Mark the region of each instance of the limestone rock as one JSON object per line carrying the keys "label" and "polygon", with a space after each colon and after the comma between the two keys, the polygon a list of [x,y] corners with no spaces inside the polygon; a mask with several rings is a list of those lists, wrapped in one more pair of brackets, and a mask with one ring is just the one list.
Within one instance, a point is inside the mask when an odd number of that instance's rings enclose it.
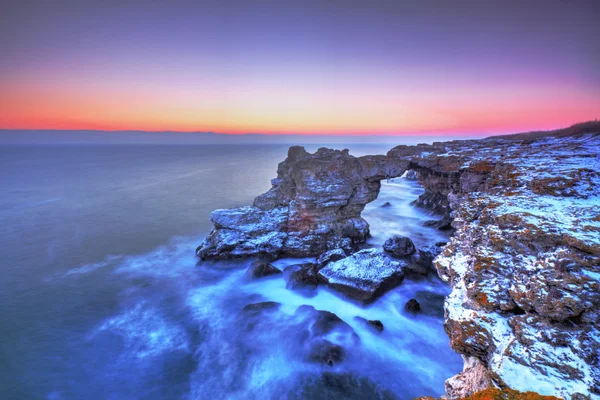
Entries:
{"label": "limestone rock", "polygon": [[409,165],[407,160],[382,156],[353,157],[345,150],[341,151],[322,148],[313,154],[306,152],[303,147],[295,146],[289,149],[287,159],[279,164],[277,178],[271,181],[273,186],[267,193],[255,198],[253,206],[229,210],[216,210],[210,216],[215,228],[196,251],[200,259],[241,257],[263,255],[268,255],[274,258],[284,256],[298,257],[317,256],[327,251],[339,248],[348,251],[354,251],[358,244],[365,242],[369,234],[369,225],[360,215],[366,204],[377,198],[381,186],[380,181],[388,176],[401,176]]}
{"label": "limestone rock", "polygon": [[364,301],[371,300],[382,294],[389,289],[400,284],[404,278],[404,272],[405,262],[392,261],[376,249],[366,249],[355,253],[350,256],[335,262],[330,263],[318,272],[319,277],[329,284],[332,287],[342,292],[351,297]]}

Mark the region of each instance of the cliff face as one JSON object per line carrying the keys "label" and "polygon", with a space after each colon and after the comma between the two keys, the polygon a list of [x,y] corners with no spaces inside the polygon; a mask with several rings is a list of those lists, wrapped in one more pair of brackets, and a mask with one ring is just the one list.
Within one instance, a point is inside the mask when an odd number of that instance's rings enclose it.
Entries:
{"label": "cliff face", "polygon": [[452,286],[452,292],[445,302],[446,328],[453,348],[465,358],[465,371],[447,381],[447,397],[460,398],[487,387],[496,386],[565,397],[600,396],[600,213],[600,136],[590,134],[577,137],[543,138],[532,140],[490,140],[437,143],[432,146],[419,146],[419,151],[404,145],[391,150],[387,156],[407,158],[427,191],[420,203],[448,213],[454,220],[455,235],[435,262],[439,276]]}
{"label": "cliff face", "polygon": [[286,160],[279,164],[277,178],[272,180],[273,187],[266,193],[256,198],[253,206],[229,210],[216,210],[210,215],[215,228],[196,251],[201,258],[224,258],[261,255],[272,257],[290,256],[295,257],[317,256],[328,250],[340,248],[349,253],[355,249],[356,245],[365,241],[369,233],[369,224],[360,216],[365,205],[376,198],[380,189],[380,181],[387,176],[395,177],[404,174],[409,162],[397,158],[391,159],[385,156],[368,156],[356,158],[348,154],[347,150],[341,151],[322,148],[312,155],[300,147],[290,147]]}

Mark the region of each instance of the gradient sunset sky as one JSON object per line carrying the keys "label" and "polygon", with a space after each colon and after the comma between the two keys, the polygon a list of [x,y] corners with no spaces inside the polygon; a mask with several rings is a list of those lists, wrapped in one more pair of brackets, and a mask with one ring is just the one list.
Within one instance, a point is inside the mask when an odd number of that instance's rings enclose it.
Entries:
{"label": "gradient sunset sky", "polygon": [[554,128],[600,117],[600,1],[283,1],[54,1],[4,1],[0,16],[0,129],[68,129],[204,131],[235,133],[378,134],[490,134]]}

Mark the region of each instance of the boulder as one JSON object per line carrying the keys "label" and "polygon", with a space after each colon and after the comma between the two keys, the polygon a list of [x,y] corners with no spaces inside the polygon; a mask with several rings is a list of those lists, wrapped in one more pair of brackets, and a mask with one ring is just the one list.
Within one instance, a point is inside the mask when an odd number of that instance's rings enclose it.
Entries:
{"label": "boulder", "polygon": [[429,246],[424,246],[418,249],[418,252],[416,258],[415,256],[411,257],[405,271],[408,274],[419,276],[423,276],[427,275],[431,272],[435,272],[435,268],[433,265],[433,261],[437,255],[441,254],[441,247],[434,245]]}
{"label": "boulder", "polygon": [[284,277],[286,281],[286,288],[291,289],[303,289],[307,288],[314,289],[318,286],[316,264],[312,263],[305,263],[303,264],[298,264],[289,266],[284,269]]}
{"label": "boulder", "polygon": [[374,299],[389,289],[400,284],[404,278],[404,268],[408,263],[390,260],[377,249],[365,249],[351,255],[341,260],[330,263],[318,272],[319,278],[326,282],[332,287],[342,292],[350,297],[363,301],[369,301]]}
{"label": "boulder", "polygon": [[415,252],[415,247],[411,239],[407,237],[394,236],[394,237],[387,239],[382,248],[387,252],[391,253],[395,257],[405,257],[410,255]]}
{"label": "boulder", "polygon": [[405,304],[404,308],[406,312],[407,311],[411,313],[417,313],[421,311],[421,308],[419,302],[415,299],[411,299]]}
{"label": "boulder", "polygon": [[245,276],[246,278],[251,279],[257,278],[264,277],[276,274],[280,274],[282,272],[271,264],[265,261],[261,261],[257,261],[251,262],[246,271]]}
{"label": "boulder", "polygon": [[390,202],[386,202],[384,203],[379,207],[383,208],[387,208],[392,207],[392,204]]}
{"label": "boulder", "polygon": [[345,250],[337,248],[339,249],[334,249],[326,252],[320,255],[317,260],[318,269],[322,268],[330,262],[337,261],[346,257]]}

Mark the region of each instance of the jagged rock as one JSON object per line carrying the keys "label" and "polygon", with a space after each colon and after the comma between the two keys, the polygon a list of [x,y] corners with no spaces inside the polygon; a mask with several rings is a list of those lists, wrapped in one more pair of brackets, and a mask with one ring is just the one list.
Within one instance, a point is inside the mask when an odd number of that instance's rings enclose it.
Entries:
{"label": "jagged rock", "polygon": [[302,264],[292,265],[284,268],[284,277],[286,281],[286,288],[291,289],[314,289],[318,286],[317,273],[317,265],[312,263],[306,263]]}
{"label": "jagged rock", "polygon": [[384,203],[379,207],[384,208],[388,208],[392,206],[393,205],[389,202],[386,202]]}
{"label": "jagged rock", "polygon": [[478,358],[470,357],[464,357],[464,367],[463,372],[445,381],[446,396],[450,399],[458,399],[467,397],[483,390],[495,387],[489,372]]}
{"label": "jagged rock", "polygon": [[245,274],[246,278],[251,279],[263,277],[281,273],[282,272],[267,261],[257,261],[251,262],[247,269]]}
{"label": "jagged rock", "polygon": [[322,268],[331,262],[337,261],[346,257],[346,252],[342,249],[333,249],[322,254],[318,257],[317,262],[318,269]]}
{"label": "jagged rock", "polygon": [[317,256],[329,250],[340,248],[350,252],[369,236],[369,225],[360,215],[366,204],[377,198],[381,186],[380,181],[388,176],[402,176],[408,165],[408,161],[384,156],[353,157],[345,150],[341,151],[322,148],[313,154],[306,152],[303,147],[294,146],[289,149],[287,159],[279,164],[277,178],[272,181],[273,187],[266,193],[256,198],[253,206],[229,210],[216,210],[210,216],[215,227],[196,252],[201,259],[238,257],[267,255],[272,257],[289,256],[296,257]]}
{"label": "jagged rock", "polygon": [[412,313],[416,313],[421,311],[421,308],[419,302],[415,299],[411,299],[405,304],[404,309],[407,311]]}
{"label": "jagged rock", "polygon": [[404,262],[393,261],[383,255],[376,249],[365,249],[353,254],[350,256],[338,261],[330,263],[325,267],[319,271],[318,276],[332,287],[351,297],[364,301],[372,300],[389,289],[400,284],[404,278],[404,267],[408,264]]}
{"label": "jagged rock", "polygon": [[[479,360],[478,372],[484,367],[494,384],[522,391],[535,391],[543,395],[558,395],[565,398],[600,395],[600,370],[597,366],[600,343],[595,326],[600,322],[600,218],[597,210],[600,201],[600,162],[600,134],[588,134],[575,137],[543,138],[528,141],[497,139],[435,143],[431,146],[421,146],[422,156],[403,146],[388,153],[411,158],[411,168],[419,169],[419,180],[425,189],[424,201],[453,220],[454,236],[434,261],[439,276],[453,286],[445,304],[445,326],[452,348],[470,360]],[[465,366],[465,372],[449,381],[454,388],[474,372]]]}
{"label": "jagged rock", "polygon": [[356,320],[362,323],[379,332],[381,332],[384,330],[384,326],[382,322],[379,320],[368,320],[362,317],[356,316],[355,319]]}
{"label": "jagged rock", "polygon": [[405,257],[410,255],[415,252],[415,247],[411,239],[407,237],[394,236],[394,237],[387,239],[383,245],[383,249],[387,252],[391,253],[394,257]]}

